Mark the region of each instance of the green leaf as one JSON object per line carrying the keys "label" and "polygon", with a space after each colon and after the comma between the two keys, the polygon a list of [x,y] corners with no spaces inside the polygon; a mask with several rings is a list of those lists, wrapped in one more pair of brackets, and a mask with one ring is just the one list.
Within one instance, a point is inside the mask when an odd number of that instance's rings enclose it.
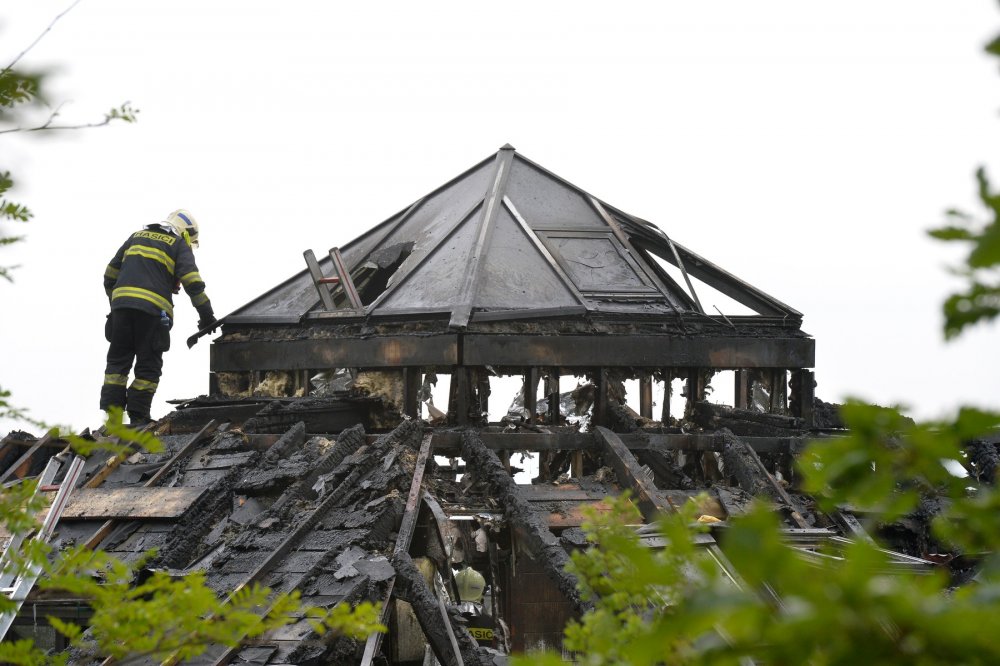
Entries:
{"label": "green leaf", "polygon": [[949,241],[959,240],[966,241],[974,240],[975,236],[971,231],[965,228],[951,226],[947,226],[927,231],[929,235],[940,240]]}
{"label": "green leaf", "polygon": [[996,56],[1000,56],[1000,35],[988,43],[983,49],[988,53]]}

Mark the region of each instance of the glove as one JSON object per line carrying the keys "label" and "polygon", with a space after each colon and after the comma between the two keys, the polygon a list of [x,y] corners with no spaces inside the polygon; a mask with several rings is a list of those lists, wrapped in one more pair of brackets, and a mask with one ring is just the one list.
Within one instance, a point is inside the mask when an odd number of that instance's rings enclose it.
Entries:
{"label": "glove", "polygon": [[218,325],[218,321],[212,313],[206,317],[201,318],[198,323],[199,330],[203,330],[211,328],[214,329]]}

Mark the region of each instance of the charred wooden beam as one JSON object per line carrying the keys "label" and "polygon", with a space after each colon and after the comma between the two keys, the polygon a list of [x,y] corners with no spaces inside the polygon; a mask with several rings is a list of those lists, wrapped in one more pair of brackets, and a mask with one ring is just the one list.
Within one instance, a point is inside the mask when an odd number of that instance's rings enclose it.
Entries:
{"label": "charred wooden beam", "polygon": [[794,522],[801,528],[810,527],[801,514],[801,510],[784,489],[769,472],[753,448],[738,438],[729,431],[724,429],[720,433],[725,442],[722,455],[726,473],[737,478],[742,489],[754,495],[766,495],[785,505],[788,509]]}
{"label": "charred wooden beam", "polygon": [[560,406],[560,378],[558,369],[552,368],[547,372],[545,382],[545,392],[548,403],[548,417],[550,425],[555,426],[559,424],[561,415]]}
{"label": "charred wooden beam", "polygon": [[695,405],[704,400],[706,392],[706,378],[703,370],[699,368],[692,368],[687,371],[686,386],[686,397],[685,418],[690,418],[694,412]]}
{"label": "charred wooden beam", "polygon": [[415,367],[407,367],[403,369],[404,379],[404,398],[403,413],[412,418],[420,418],[420,404],[419,395],[422,384],[422,374],[420,369]]}
{"label": "charred wooden beam", "polygon": [[487,485],[492,495],[504,506],[507,520],[520,536],[528,550],[542,565],[546,572],[567,599],[581,612],[588,610],[591,606],[581,598],[577,586],[577,578],[564,570],[570,559],[556,536],[549,530],[545,518],[533,509],[495,453],[484,445],[478,432],[466,429],[462,438],[462,455],[466,461],[468,470]]}
{"label": "charred wooden beam", "polygon": [[465,334],[463,338],[462,363],[471,366],[481,365],[587,367],[609,366],[622,367],[702,367],[715,369],[813,367],[815,363],[815,340],[803,337],[699,336],[695,337],[636,335],[557,335],[499,335]]}
{"label": "charred wooden beam", "polygon": [[18,472],[25,466],[25,473],[27,469],[26,464],[30,465],[30,461],[35,454],[53,440],[53,432],[49,432],[41,438],[35,441],[25,453],[24,453],[0,475],[0,483],[6,482],[14,476],[22,477],[24,472]]}
{"label": "charred wooden beam", "polygon": [[693,419],[697,425],[707,429],[717,430],[723,428],[727,428],[739,436],[755,435],[760,436],[776,436],[798,434],[806,428],[801,418],[779,414],[764,413],[715,404],[703,401],[696,404]]}
{"label": "charred wooden beam", "polygon": [[669,424],[670,418],[670,406],[672,394],[672,387],[673,371],[669,368],[665,368],[663,371],[664,391],[663,402],[661,413],[661,422],[664,424]]}
{"label": "charred wooden beam", "polygon": [[737,409],[749,409],[751,402],[751,389],[750,372],[745,369],[739,369],[735,371],[734,404]]}
{"label": "charred wooden beam", "polygon": [[672,458],[665,451],[653,449],[644,449],[636,452],[637,459],[640,463],[649,467],[655,474],[654,480],[660,487],[674,489],[693,490],[696,486],[694,482]]}
{"label": "charred wooden beam", "polygon": [[770,377],[771,396],[770,413],[785,414],[787,411],[787,396],[788,392],[787,379],[787,373],[785,369],[772,369]]}
{"label": "charred wooden beam", "polygon": [[792,415],[801,419],[806,427],[812,427],[814,423],[813,412],[815,393],[815,374],[812,370],[799,369],[792,372],[790,384],[791,391],[790,408]]}
{"label": "charred wooden beam", "polygon": [[[394,547],[394,557],[398,555],[407,555],[415,528],[419,509],[419,503],[422,492],[423,476],[431,449],[431,436],[427,435],[423,439],[418,455],[406,504]],[[379,632],[373,632],[367,639],[362,660],[363,665],[371,664],[380,646],[383,634]],[[379,620],[383,624],[387,623],[389,608],[388,601],[392,596],[395,583],[395,579],[390,579],[384,597]]]}
{"label": "charred wooden beam", "polygon": [[537,393],[540,376],[540,372],[538,367],[529,367],[525,373],[523,387],[524,395],[523,404],[528,413],[528,423],[536,421],[537,403]]}
{"label": "charred wooden beam", "polygon": [[652,387],[652,377],[648,375],[643,375],[640,379],[640,415],[645,418],[652,419],[653,394]]}
{"label": "charred wooden beam", "polygon": [[412,605],[418,621],[438,661],[445,666],[488,666],[493,664],[492,657],[482,650],[465,627],[453,621],[443,609],[440,601],[433,593],[407,553],[398,551],[392,558],[392,563],[396,573],[397,597],[406,601]]}
{"label": "charred wooden beam", "polygon": [[609,415],[609,401],[608,397],[609,381],[609,375],[607,369],[602,367],[595,374],[595,400],[593,413],[593,417],[595,424],[604,425],[608,423]]}
{"label": "charred wooden beam", "polygon": [[633,493],[637,504],[644,517],[651,522],[661,513],[674,510],[668,500],[663,497],[645,471],[618,435],[604,427],[598,426],[595,430],[597,436],[602,443],[606,463],[614,470],[620,484],[630,489]]}
{"label": "charred wooden beam", "polygon": [[[453,334],[434,335],[387,336],[381,337],[238,342],[216,343],[211,346],[210,368],[214,372],[231,372],[253,370],[294,370],[318,368],[353,367],[449,366],[458,364],[458,336]],[[806,368],[811,364],[795,364]]]}
{"label": "charred wooden beam", "polygon": [[459,425],[465,425],[469,423],[470,396],[471,386],[469,368],[455,367],[452,372],[448,410],[448,422]]}

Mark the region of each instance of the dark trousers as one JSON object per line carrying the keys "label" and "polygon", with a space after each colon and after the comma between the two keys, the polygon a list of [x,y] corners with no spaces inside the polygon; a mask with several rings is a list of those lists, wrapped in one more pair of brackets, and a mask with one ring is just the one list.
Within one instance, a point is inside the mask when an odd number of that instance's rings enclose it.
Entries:
{"label": "dark trousers", "polygon": [[[169,340],[169,333],[164,330],[159,317],[134,309],[117,309],[112,311],[110,338],[104,381],[101,393],[100,407],[104,410],[116,406],[126,410],[132,420],[150,418],[151,405],[162,369],[163,339]],[[127,377],[135,361],[135,377],[131,385],[126,389]]]}

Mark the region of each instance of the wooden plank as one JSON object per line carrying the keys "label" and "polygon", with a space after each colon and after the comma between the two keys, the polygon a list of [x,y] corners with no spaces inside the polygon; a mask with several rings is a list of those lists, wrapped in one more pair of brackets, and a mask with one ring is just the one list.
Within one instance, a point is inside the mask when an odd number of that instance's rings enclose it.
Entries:
{"label": "wooden plank", "polygon": [[635,501],[644,517],[650,521],[655,520],[658,514],[673,510],[670,502],[661,495],[653,483],[647,476],[636,459],[616,433],[598,425],[595,430],[596,435],[603,445],[605,461],[615,472],[620,484],[632,491]]}
{"label": "wooden plank", "polygon": [[560,507],[558,511],[553,511],[547,515],[547,523],[550,529],[561,529],[581,526],[587,519],[582,511],[586,508],[602,513],[607,513],[612,509],[608,504],[597,501],[589,501],[576,504],[569,504]]}
{"label": "wooden plank", "polygon": [[95,488],[101,485],[113,471],[117,469],[126,459],[135,452],[130,450],[119,452],[121,453],[111,455],[92,477],[83,485],[83,489],[90,489]]}
{"label": "wooden plank", "polygon": [[[211,420],[199,431],[191,437],[165,465],[144,484],[143,488],[151,488],[156,483],[200,442],[203,437],[215,431],[218,424],[215,420]],[[104,522],[84,544],[84,548],[93,549],[110,534],[116,525],[114,519],[109,519]]]}
{"label": "wooden plank", "polygon": [[178,488],[82,488],[74,492],[62,515],[62,520],[81,520],[104,519],[129,520],[142,519],[177,519],[205,492],[206,488],[176,487]]}
{"label": "wooden plank", "polygon": [[364,309],[362,302],[349,272],[345,266],[338,248],[334,247],[329,250],[329,254],[332,261],[339,280],[340,285],[344,291],[352,308],[359,313],[363,313]]}
{"label": "wooden plank", "polygon": [[320,281],[324,278],[318,262],[313,251],[310,249],[304,252],[303,255],[307,265],[308,270],[320,297],[324,307],[327,310],[334,310],[335,306],[333,298],[328,287]]}

